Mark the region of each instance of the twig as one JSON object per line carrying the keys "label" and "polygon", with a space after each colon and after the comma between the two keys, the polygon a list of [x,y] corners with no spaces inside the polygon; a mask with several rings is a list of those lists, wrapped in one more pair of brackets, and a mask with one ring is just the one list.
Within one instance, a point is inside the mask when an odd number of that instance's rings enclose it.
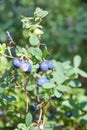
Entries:
{"label": "twig", "polygon": [[15,44],[15,42],[14,42],[12,37],[10,33],[7,31],[6,31],[8,38],[10,42],[10,44],[16,45]]}
{"label": "twig", "polygon": [[40,109],[40,113],[39,117],[38,124],[41,122],[42,114],[42,109]]}
{"label": "twig", "polygon": [[24,78],[24,90],[26,98],[26,114],[28,111],[28,97],[26,88],[27,82],[27,75],[25,73]]}
{"label": "twig", "polygon": [[1,55],[3,54],[0,55],[7,57],[8,58],[15,59],[13,58],[15,57],[11,56],[5,54]]}
{"label": "twig", "polygon": [[37,85],[36,90],[37,91],[36,102],[39,103],[40,102],[39,93],[39,89]]}

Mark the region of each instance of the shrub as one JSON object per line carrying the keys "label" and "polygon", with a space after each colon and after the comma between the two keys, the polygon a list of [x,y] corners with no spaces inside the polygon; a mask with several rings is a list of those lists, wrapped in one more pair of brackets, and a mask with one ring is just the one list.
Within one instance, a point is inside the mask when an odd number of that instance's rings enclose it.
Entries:
{"label": "shrub", "polygon": [[[73,112],[70,120],[70,123],[75,121],[74,118],[75,118],[81,115],[82,116],[82,110],[80,115],[78,111],[81,109],[77,108],[76,100],[78,100],[78,96],[75,101],[75,96],[72,92],[73,92],[73,88],[79,87],[82,85],[81,84],[78,80],[79,75],[80,75],[87,78],[87,73],[82,70],[79,68],[81,61],[81,57],[77,54],[73,59],[73,64],[72,66],[70,61],[61,62],[53,59],[48,60],[47,57],[49,53],[45,44],[41,43],[41,37],[43,33],[43,27],[41,26],[41,22],[43,19],[48,13],[48,12],[39,8],[36,8],[35,12],[33,17],[28,17],[22,16],[22,20],[21,21],[23,25],[23,34],[25,38],[26,42],[25,47],[18,46],[13,40],[9,33],[9,37],[11,45],[7,46],[5,43],[1,44],[0,45],[0,53],[1,65],[3,65],[1,72],[0,79],[1,80],[0,85],[0,92],[1,96],[0,97],[1,101],[0,106],[1,106],[1,110],[3,110],[2,121],[2,128],[3,126],[5,130],[9,127],[12,127],[12,129],[19,130],[33,130],[52,129],[61,127],[65,126],[67,129],[71,125],[67,126],[67,121],[65,125],[65,122],[70,118],[65,117],[65,113],[69,111]],[[11,48],[15,48],[16,55],[14,56],[12,55]],[[87,120],[85,114],[83,117]],[[8,53],[5,53],[7,49]],[[50,121],[52,118],[53,122]],[[75,124],[77,123],[78,125],[78,120]],[[55,97],[54,99],[52,98]],[[5,120],[5,125],[4,123]]]}

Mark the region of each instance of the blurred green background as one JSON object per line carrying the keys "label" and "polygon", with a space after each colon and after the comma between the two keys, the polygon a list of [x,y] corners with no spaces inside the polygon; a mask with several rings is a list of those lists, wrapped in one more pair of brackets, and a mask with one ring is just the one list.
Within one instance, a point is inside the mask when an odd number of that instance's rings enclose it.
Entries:
{"label": "blurred green background", "polygon": [[[6,35],[6,31],[9,31],[11,34],[13,38],[16,43],[22,46],[24,46],[26,41],[24,39],[23,41],[22,29],[22,25],[20,21],[21,17],[21,15],[29,16],[33,15],[33,13],[36,7],[39,7],[44,9],[48,11],[50,13],[49,14],[42,23],[44,27],[44,33],[42,41],[42,43],[46,43],[49,51],[52,54],[48,57],[54,58],[58,60],[63,61],[71,59],[72,61],[73,56],[77,54],[78,54],[82,57],[82,61],[81,68],[85,71],[87,71],[87,1],[85,0],[0,0],[0,41],[1,43],[6,42],[8,45],[8,40]],[[87,82],[86,84],[86,79],[81,79],[82,83],[83,81],[83,86],[85,86],[86,88]]]}

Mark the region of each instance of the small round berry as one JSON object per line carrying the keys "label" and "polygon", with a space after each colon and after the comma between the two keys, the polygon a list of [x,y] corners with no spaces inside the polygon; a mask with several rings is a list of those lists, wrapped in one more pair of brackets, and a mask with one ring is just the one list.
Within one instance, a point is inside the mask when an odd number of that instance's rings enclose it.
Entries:
{"label": "small round berry", "polygon": [[33,103],[30,107],[31,110],[34,111],[36,110],[36,105],[34,104]]}
{"label": "small round berry", "polygon": [[1,109],[0,111],[0,116],[4,115],[3,114],[3,111]]}
{"label": "small round berry", "polygon": [[44,83],[49,82],[50,82],[50,79],[47,77],[43,77],[39,79],[38,78],[37,85],[39,86],[43,86]]}
{"label": "small round berry", "polygon": [[41,63],[39,67],[41,71],[46,72],[48,70],[48,66],[46,62],[42,62],[44,63]]}
{"label": "small round berry", "polygon": [[25,62],[23,61],[20,66],[20,69],[25,72],[28,73],[30,73],[32,71],[32,67],[30,63],[29,62]]}
{"label": "small round berry", "polygon": [[54,111],[50,111],[49,116],[48,114],[48,119],[53,119],[55,115]]}
{"label": "small round berry", "polygon": [[22,62],[20,59],[16,58],[13,60],[13,65],[15,68],[19,68]]}
{"label": "small round berry", "polygon": [[51,60],[50,60],[46,61],[46,62],[48,66],[48,69],[51,70],[54,68],[53,61]]}
{"label": "small round berry", "polygon": [[71,117],[72,116],[72,112],[68,111],[66,114],[67,117]]}

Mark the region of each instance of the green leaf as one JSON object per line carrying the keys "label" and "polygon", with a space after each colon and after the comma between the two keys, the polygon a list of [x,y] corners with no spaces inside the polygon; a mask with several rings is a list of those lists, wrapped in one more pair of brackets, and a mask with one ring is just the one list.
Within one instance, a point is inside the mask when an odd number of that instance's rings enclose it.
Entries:
{"label": "green leaf", "polygon": [[81,87],[81,83],[80,82],[76,80],[73,80],[69,82],[69,85],[73,87]]}
{"label": "green leaf", "polygon": [[65,81],[64,68],[62,64],[63,63],[57,62],[54,61],[55,70],[57,70],[53,72],[53,79],[52,80],[58,84],[60,85],[61,84]]}
{"label": "green leaf", "polygon": [[0,94],[4,92],[4,88],[2,87],[0,87]]}
{"label": "green leaf", "polygon": [[6,44],[4,43],[2,44],[0,44],[0,52],[3,56],[4,55],[6,48]]}
{"label": "green leaf", "polygon": [[79,76],[80,75],[83,77],[87,78],[87,73],[85,71],[78,69]]}
{"label": "green leaf", "polygon": [[31,45],[35,46],[39,44],[39,40],[37,36],[34,34],[32,34],[29,39]]}
{"label": "green leaf", "polygon": [[87,123],[87,114],[82,117],[81,118],[80,123],[82,124]]}
{"label": "green leaf", "polygon": [[7,84],[2,83],[0,87],[0,94],[4,92],[6,85]]}
{"label": "green leaf", "polygon": [[75,118],[79,118],[80,117],[82,113],[80,109],[76,106],[75,106],[72,112],[72,114]]}
{"label": "green leaf", "polygon": [[31,127],[30,128],[29,130],[38,130],[33,126]]}
{"label": "green leaf", "polygon": [[45,83],[43,84],[43,88],[48,89],[54,88],[55,86],[55,84],[50,82],[51,83]]}
{"label": "green leaf", "polygon": [[74,107],[74,104],[71,102],[67,100],[65,101],[63,101],[62,104],[63,106],[68,107],[71,109]]}
{"label": "green leaf", "polygon": [[38,16],[43,18],[44,17],[49,13],[46,11],[42,10],[37,13]]}
{"label": "green leaf", "polygon": [[44,45],[43,49],[44,47],[43,52],[43,58],[46,58],[47,54],[48,56],[48,51],[46,46]]}
{"label": "green leaf", "polygon": [[8,102],[15,102],[16,100],[17,99],[13,96],[2,95],[4,96],[2,96],[3,100],[4,100]]}
{"label": "green leaf", "polygon": [[60,98],[62,94],[57,90],[55,88],[54,92],[54,96],[57,96],[55,97]]}
{"label": "green leaf", "polygon": [[18,125],[19,130],[27,130],[26,126],[24,125],[26,124],[21,123],[19,124]]}
{"label": "green leaf", "polygon": [[28,113],[26,116],[25,122],[28,127],[30,125],[32,121],[32,117],[31,113]]}
{"label": "green leaf", "polygon": [[73,60],[74,64],[74,67],[77,67],[75,68],[79,67],[79,66],[81,62],[81,57],[78,55],[76,55]]}
{"label": "green leaf", "polygon": [[39,60],[43,59],[42,58],[42,52],[39,48],[35,48],[33,51],[33,55]]}
{"label": "green leaf", "polygon": [[35,19],[36,21],[40,18],[37,17],[41,17],[41,18],[45,17],[48,13],[48,11],[43,10],[39,8],[36,8],[36,11],[34,13],[36,17]]}
{"label": "green leaf", "polygon": [[31,47],[30,46],[29,51],[32,55],[36,57],[36,59],[41,60],[42,58],[42,52],[39,48],[35,48]]}
{"label": "green leaf", "polygon": [[71,91],[71,88],[69,86],[61,85],[57,87],[58,90],[62,92],[67,92]]}

